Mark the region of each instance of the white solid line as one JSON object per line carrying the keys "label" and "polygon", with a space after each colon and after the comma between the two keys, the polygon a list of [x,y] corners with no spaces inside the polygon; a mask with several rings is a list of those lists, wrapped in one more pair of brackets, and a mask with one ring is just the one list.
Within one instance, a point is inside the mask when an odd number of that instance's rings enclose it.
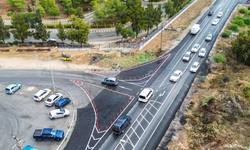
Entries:
{"label": "white solid line", "polygon": [[131,91],[133,90],[122,86],[118,86],[124,89],[126,89]]}
{"label": "white solid line", "polygon": [[158,109],[150,103],[149,104],[158,111]]}
{"label": "white solid line", "polygon": [[136,136],[138,137],[139,140],[140,138],[136,132],[133,128],[131,128]]}
{"label": "white solid line", "polygon": [[141,127],[144,132],[145,130],[144,129],[138,120],[134,120],[138,122],[138,123]]}
{"label": "white solid line", "polygon": [[143,109],[146,110],[153,118],[154,116],[150,111],[145,108]]}
{"label": "white solid line", "polygon": [[[140,114],[147,123],[149,124],[148,120],[141,114]],[[137,120],[137,119],[136,118],[136,120]],[[139,121],[138,120],[138,122],[139,122]]]}

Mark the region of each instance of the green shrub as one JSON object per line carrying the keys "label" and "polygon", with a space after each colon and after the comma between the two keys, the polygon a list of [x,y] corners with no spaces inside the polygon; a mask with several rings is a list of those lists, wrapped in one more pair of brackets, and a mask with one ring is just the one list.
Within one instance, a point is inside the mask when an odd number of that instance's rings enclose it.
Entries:
{"label": "green shrub", "polygon": [[30,41],[26,43],[32,44],[34,42]]}
{"label": "green shrub", "polygon": [[2,40],[1,42],[0,40],[0,44],[3,44]]}
{"label": "green shrub", "polygon": [[250,10],[250,6],[248,6],[248,10]]}
{"label": "green shrub", "polygon": [[10,28],[13,28],[13,26],[11,25],[4,25],[7,26]]}
{"label": "green shrub", "polygon": [[244,19],[244,23],[248,25],[250,24],[250,17]]}
{"label": "green shrub", "polygon": [[240,7],[239,12],[244,14],[248,12],[247,9],[243,8],[241,8]]}
{"label": "green shrub", "polygon": [[63,24],[65,28],[71,28],[71,24]]}
{"label": "green shrub", "polygon": [[12,8],[7,11],[15,12],[15,9],[13,8]]}
{"label": "green shrub", "polygon": [[244,86],[242,90],[244,98],[245,97],[249,102],[250,100],[250,85],[246,86]]}
{"label": "green shrub", "polygon": [[53,24],[56,26],[57,29],[59,27],[59,23],[57,23]]}
{"label": "green shrub", "polygon": [[13,41],[13,43],[17,44],[19,42],[17,41]]}
{"label": "green shrub", "polygon": [[[105,25],[91,25],[91,28],[105,28]],[[109,28],[113,26],[113,24],[106,24],[106,28]]]}
{"label": "green shrub", "polygon": [[201,105],[201,107],[206,105],[210,100],[215,99],[217,98],[213,95],[209,96],[204,97],[206,98],[200,99],[198,101],[200,107]]}
{"label": "green shrub", "polygon": [[232,34],[231,33],[229,30],[224,30],[226,31],[222,32],[221,36],[222,34],[222,37],[228,37]]}
{"label": "green shrub", "polygon": [[226,58],[225,58],[224,54],[220,53],[218,53],[213,57],[215,58],[213,58],[216,63],[226,62]]}
{"label": "green shrub", "polygon": [[53,24],[44,24],[45,28],[47,25],[47,28],[54,28],[55,25]]}
{"label": "green shrub", "polygon": [[246,26],[244,22],[244,20],[236,19],[238,20],[233,20],[232,23],[237,25],[241,27],[245,27]]}
{"label": "green shrub", "polygon": [[233,25],[229,25],[228,28],[230,30],[235,31],[233,32],[238,32],[239,30],[239,26],[236,24],[231,24]]}

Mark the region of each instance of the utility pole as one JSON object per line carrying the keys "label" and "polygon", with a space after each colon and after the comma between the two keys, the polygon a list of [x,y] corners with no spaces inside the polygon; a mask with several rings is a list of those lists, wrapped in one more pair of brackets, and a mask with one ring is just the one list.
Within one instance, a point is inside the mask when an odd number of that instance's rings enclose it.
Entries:
{"label": "utility pole", "polygon": [[[14,139],[16,143],[16,147],[17,145],[18,150],[22,150],[20,146],[19,147],[19,142],[21,142],[23,140],[19,141],[21,140],[19,139],[14,135],[11,136],[14,138]],[[13,148],[13,147],[12,146],[12,148]]]}
{"label": "utility pole", "polygon": [[53,74],[51,65],[50,56],[50,52],[51,52],[57,48],[56,46],[54,49],[49,52],[48,53],[49,60],[51,73],[52,81],[53,87],[54,93],[55,91],[55,86]]}

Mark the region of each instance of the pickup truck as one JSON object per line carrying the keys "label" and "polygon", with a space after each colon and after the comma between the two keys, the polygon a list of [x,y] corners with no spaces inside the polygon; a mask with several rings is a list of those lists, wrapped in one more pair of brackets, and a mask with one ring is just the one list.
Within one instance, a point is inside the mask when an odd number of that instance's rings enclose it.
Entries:
{"label": "pickup truck", "polygon": [[46,128],[42,129],[37,129],[34,131],[33,138],[37,140],[37,141],[48,140],[54,140],[59,141],[64,138],[64,132],[62,130],[58,130],[50,128]]}

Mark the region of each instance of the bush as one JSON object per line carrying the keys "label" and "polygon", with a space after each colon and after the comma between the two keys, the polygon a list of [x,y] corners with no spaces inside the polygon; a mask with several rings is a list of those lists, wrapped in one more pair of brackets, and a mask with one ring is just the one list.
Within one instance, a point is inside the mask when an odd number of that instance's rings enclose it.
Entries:
{"label": "bush", "polygon": [[7,26],[10,28],[13,28],[13,26],[11,25],[4,25]]}
{"label": "bush", "polygon": [[234,31],[234,32],[238,32],[239,30],[239,26],[237,24],[233,24],[229,26],[228,25],[228,29]]}
{"label": "bush", "polygon": [[236,24],[240,26],[240,27],[244,27],[245,25],[244,20],[245,19],[239,16],[238,17],[234,17],[234,20],[231,22],[234,24]]}
{"label": "bush", "polygon": [[[91,25],[91,28],[105,28],[105,25]],[[113,26],[113,24],[106,24],[106,28],[109,28]]]}
{"label": "bush", "polygon": [[228,30],[224,30],[226,31],[222,32],[221,36],[224,37],[229,37],[231,34],[232,33]]}
{"label": "bush", "polygon": [[19,42],[17,41],[12,42],[16,44]]}
{"label": "bush", "polygon": [[0,40],[0,44],[3,44],[2,40],[1,42]]}
{"label": "bush", "polygon": [[250,100],[250,85],[246,86],[244,86],[242,90],[244,98],[245,97],[249,102]]}
{"label": "bush", "polygon": [[30,41],[26,43],[32,44],[34,42]]}
{"label": "bush", "polygon": [[206,105],[210,100],[215,99],[216,101],[216,97],[213,95],[209,96],[206,96],[206,97],[202,99],[198,99],[199,106],[201,106],[201,107]]}
{"label": "bush", "polygon": [[250,10],[250,6],[248,6],[248,10]]}
{"label": "bush", "polygon": [[244,23],[249,25],[250,23],[250,17],[244,19]]}
{"label": "bush", "polygon": [[47,25],[47,28],[54,28],[55,25],[53,24],[44,24],[45,28]]}
{"label": "bush", "polygon": [[241,8],[240,7],[239,12],[244,14],[248,12],[247,9],[243,8]]}
{"label": "bush", "polygon": [[214,58],[213,58],[216,63],[226,62],[226,59],[224,55],[225,54],[219,53],[215,55]]}

